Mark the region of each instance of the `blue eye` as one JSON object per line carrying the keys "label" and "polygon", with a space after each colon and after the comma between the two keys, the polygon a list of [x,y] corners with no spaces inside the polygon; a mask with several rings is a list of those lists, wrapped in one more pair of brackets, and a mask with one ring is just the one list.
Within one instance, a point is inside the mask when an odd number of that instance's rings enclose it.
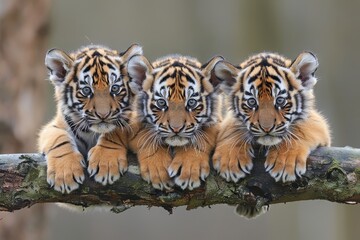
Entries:
{"label": "blue eye", "polygon": [[116,85],[112,85],[111,90],[111,94],[118,94],[120,90],[120,86]]}
{"label": "blue eye", "polygon": [[286,99],[282,97],[278,97],[276,100],[276,105],[280,107],[283,107],[286,103]]}
{"label": "blue eye", "polygon": [[165,100],[163,99],[158,99],[156,102],[157,106],[160,108],[165,108],[167,105]]}
{"label": "blue eye", "polygon": [[257,106],[257,102],[255,98],[249,98],[247,101],[247,105],[251,108],[253,108]]}
{"label": "blue eye", "polygon": [[187,102],[188,108],[192,109],[196,107],[197,103],[198,102],[194,99],[189,99]]}
{"label": "blue eye", "polygon": [[83,87],[81,91],[84,96],[88,96],[92,94],[92,91],[90,87],[84,87],[84,89]]}

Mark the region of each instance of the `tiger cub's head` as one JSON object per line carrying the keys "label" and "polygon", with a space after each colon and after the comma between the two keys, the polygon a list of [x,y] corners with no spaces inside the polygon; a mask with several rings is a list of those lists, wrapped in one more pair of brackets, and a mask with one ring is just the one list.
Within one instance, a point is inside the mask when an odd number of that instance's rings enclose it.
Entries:
{"label": "tiger cub's head", "polygon": [[217,121],[217,116],[216,87],[219,82],[213,76],[212,71],[215,65],[224,58],[220,57],[214,57],[207,63],[202,66],[197,60],[189,57],[179,56],[175,55],[158,60],[150,64],[146,58],[142,56],[135,56],[129,60],[128,69],[128,73],[132,80],[133,87],[138,93],[138,113],[141,121],[145,123],[149,129],[153,130],[153,140],[159,144],[165,143],[170,146],[184,146],[188,144],[198,145],[206,137],[201,128],[213,124]]}
{"label": "tiger cub's head", "polygon": [[313,87],[317,81],[314,74],[318,66],[318,60],[311,52],[303,52],[293,61],[284,58],[278,55],[269,53],[264,53],[253,56],[236,67],[224,61],[216,65],[215,72],[217,76],[225,81],[225,88],[229,93],[228,102],[233,111],[236,118],[246,125],[247,131],[246,140],[256,141],[259,144],[268,146],[275,145],[284,140],[293,138],[292,128],[297,121],[306,118],[308,113],[313,107]]}
{"label": "tiger cub's head", "polygon": [[95,46],[91,45],[83,48],[76,52],[68,54],[61,50],[56,49],[52,49],[48,51],[45,59],[45,63],[48,68],[51,82],[55,85],[56,97],[59,109],[63,114],[66,121],[71,128],[83,131],[92,131],[98,133],[104,133],[112,131],[118,126],[126,126],[129,119],[131,99],[131,95],[128,85],[128,78],[125,65],[129,59],[134,55],[142,54],[142,48],[138,45],[134,44],[124,52],[120,53],[114,50],[101,46]]}

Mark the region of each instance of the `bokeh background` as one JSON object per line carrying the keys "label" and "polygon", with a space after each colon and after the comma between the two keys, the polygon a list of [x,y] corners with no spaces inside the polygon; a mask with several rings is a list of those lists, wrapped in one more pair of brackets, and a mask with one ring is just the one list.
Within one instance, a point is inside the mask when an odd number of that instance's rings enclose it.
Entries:
{"label": "bokeh background", "polygon": [[[194,56],[204,62],[214,55],[220,54],[233,63],[239,63],[250,55],[264,51],[277,52],[293,59],[304,50],[311,50],[318,56],[320,64],[317,74],[319,81],[315,89],[318,109],[327,117],[332,128],[333,146],[345,146],[360,147],[360,114],[359,99],[360,79],[359,75],[360,63],[360,1],[316,0],[274,0],[270,1],[244,0],[152,0],[86,1],[58,0],[0,0],[0,153],[36,152],[36,134],[41,126],[53,116],[55,111],[52,86],[46,79],[46,70],[43,64],[46,50],[55,47],[70,51],[91,43],[104,45],[123,51],[134,41],[144,46],[145,55],[151,60],[170,53],[177,53]],[[103,212],[77,213],[67,211],[52,204],[36,206],[13,213],[0,212],[0,239],[55,239],[168,239],[292,239],[296,240],[309,239],[323,240],[348,239],[359,239],[360,206],[350,206],[321,201],[302,202],[273,205],[268,213],[253,220],[246,220],[233,213],[233,206],[222,205],[188,211],[183,208],[177,208],[172,216],[160,208],[137,207],[120,214]]]}

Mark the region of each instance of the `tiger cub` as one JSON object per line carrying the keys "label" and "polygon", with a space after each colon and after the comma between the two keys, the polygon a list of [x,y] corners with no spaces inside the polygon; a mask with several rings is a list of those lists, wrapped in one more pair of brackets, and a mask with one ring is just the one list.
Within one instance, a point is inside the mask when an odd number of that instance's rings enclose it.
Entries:
{"label": "tiger cub", "polygon": [[122,53],[105,47],[92,45],[83,48],[74,53],[68,54],[61,50],[52,49],[47,52],[45,59],[45,63],[49,71],[49,78],[55,87],[55,95],[57,103],[57,113],[53,120],[46,125],[40,132],[38,141],[39,151],[45,155],[47,162],[47,181],[57,191],[69,193],[78,188],[84,179],[85,159],[90,149],[88,172],[95,176],[95,180],[105,185],[110,184],[119,178],[121,173],[127,170],[126,150],[121,142],[115,142],[105,141],[98,137],[102,134],[111,132],[118,128],[123,129],[127,127],[131,110],[132,97],[128,87],[128,79],[125,66],[128,59],[134,55],[142,54],[142,48],[135,44]]}
{"label": "tiger cub", "polygon": [[306,161],[311,151],[319,146],[330,146],[330,136],[328,124],[324,118],[314,107],[314,101],[313,88],[317,81],[314,74],[318,66],[318,59],[311,52],[303,52],[293,61],[278,55],[269,53],[264,53],[253,56],[236,67],[224,61],[216,65],[215,74],[220,78],[224,80],[228,94],[227,100],[230,110],[221,125],[221,129],[218,136],[216,149],[213,158],[213,166],[227,181],[231,180],[235,182],[249,174],[252,168],[253,146],[258,145],[262,146],[268,151],[265,163],[265,168],[276,181],[293,181],[305,173],[306,169]]}
{"label": "tiger cub", "polygon": [[130,142],[130,148],[137,153],[142,178],[151,183],[155,189],[171,189],[174,183],[184,189],[193,189],[199,187],[201,183],[209,174],[210,170],[209,164],[210,154],[214,147],[218,128],[217,124],[218,118],[217,86],[219,82],[212,74],[213,67],[224,58],[216,56],[203,66],[194,58],[176,55],[162,58],[150,64],[144,56],[135,56],[128,61],[128,72],[133,85],[133,89],[137,91],[136,106],[134,118],[135,122],[133,129],[137,129],[137,133]]}

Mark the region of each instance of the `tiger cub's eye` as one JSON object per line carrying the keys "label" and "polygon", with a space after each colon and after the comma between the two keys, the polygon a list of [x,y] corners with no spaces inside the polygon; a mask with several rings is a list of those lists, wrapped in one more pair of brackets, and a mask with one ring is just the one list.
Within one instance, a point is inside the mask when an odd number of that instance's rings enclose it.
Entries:
{"label": "tiger cub's eye", "polygon": [[192,109],[196,107],[197,101],[194,99],[189,99],[187,103],[188,107],[188,108]]}
{"label": "tiger cub's eye", "polygon": [[83,87],[81,91],[84,96],[89,96],[92,92],[92,91],[90,87],[84,87],[84,89]]}
{"label": "tiger cub's eye", "polygon": [[111,90],[111,94],[118,94],[120,90],[120,86],[116,85],[112,85]]}
{"label": "tiger cub's eye", "polygon": [[255,98],[249,98],[247,101],[248,106],[251,108],[253,108],[257,106],[257,102]]}
{"label": "tiger cub's eye", "polygon": [[156,102],[157,106],[160,108],[165,108],[166,106],[166,101],[163,99],[158,99]]}
{"label": "tiger cub's eye", "polygon": [[286,101],[286,99],[282,97],[278,97],[276,100],[276,105],[280,107],[283,107],[285,105]]}

